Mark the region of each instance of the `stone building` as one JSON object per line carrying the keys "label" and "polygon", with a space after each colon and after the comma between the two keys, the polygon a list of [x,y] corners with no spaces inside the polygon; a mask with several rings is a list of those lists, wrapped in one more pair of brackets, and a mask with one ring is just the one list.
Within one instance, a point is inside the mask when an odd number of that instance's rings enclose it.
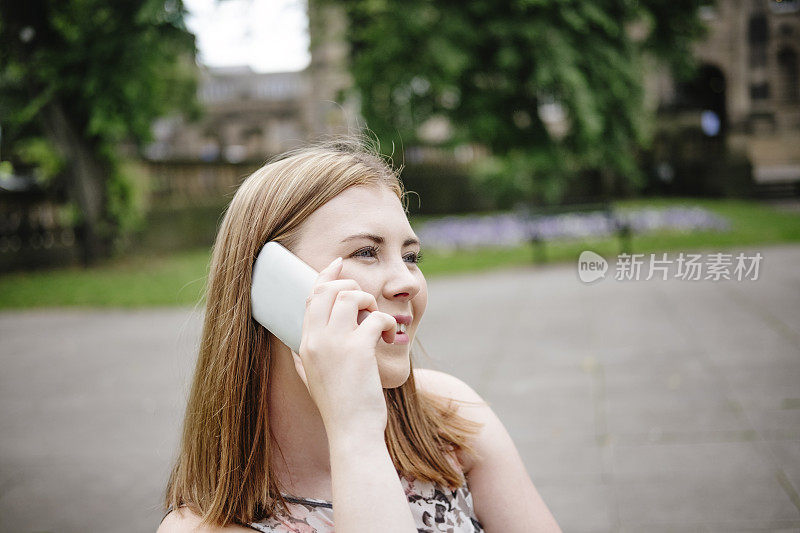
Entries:
{"label": "stone building", "polygon": [[197,122],[186,122],[181,116],[159,120],[154,126],[155,141],[148,149],[148,158],[155,161],[223,161],[233,163],[262,160],[291,148],[307,140],[333,133],[356,130],[357,116],[353,103],[341,100],[339,91],[350,86],[350,79],[345,65],[347,50],[341,35],[345,28],[345,18],[342,12],[332,6],[318,6],[313,2],[308,16],[311,38],[311,64],[303,71],[272,73],[256,73],[250,67],[200,68],[198,98],[204,110],[203,117]]}
{"label": "stone building", "polygon": [[181,116],[159,120],[154,126],[155,142],[148,147],[147,155],[151,160],[224,161],[235,163],[245,160],[257,159],[286,150],[308,137],[312,127],[307,107],[311,86],[306,72],[256,73],[248,67],[204,68],[200,71],[198,98],[204,110],[203,118],[196,122],[186,122]]}
{"label": "stone building", "polygon": [[753,179],[757,185],[795,184],[789,191],[796,191],[800,176],[800,0],[718,0],[713,7],[702,7],[701,15],[709,30],[707,36],[693,47],[699,66],[697,77],[688,83],[678,84],[662,71],[653,74],[648,81],[649,95],[663,107],[675,104],[700,111],[696,116],[707,134],[723,137],[729,149],[746,155],[752,168]]}

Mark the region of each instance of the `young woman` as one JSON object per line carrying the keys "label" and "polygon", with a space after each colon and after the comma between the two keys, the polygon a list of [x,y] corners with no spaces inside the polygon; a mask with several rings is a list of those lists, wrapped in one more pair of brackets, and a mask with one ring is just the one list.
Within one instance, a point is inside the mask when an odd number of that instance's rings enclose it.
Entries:
{"label": "young woman", "polygon": [[[297,150],[263,167],[243,181],[224,215],[213,250],[206,294],[206,311],[198,359],[187,407],[181,444],[166,491],[165,514],[157,533],[200,531],[330,532],[380,532],[549,532],[561,531],[534,486],[509,435],[494,413],[467,384],[443,372],[413,368],[411,346],[425,310],[428,296],[425,278],[419,266],[420,244],[407,219],[407,199],[397,175],[374,151],[351,139]],[[253,263],[264,243],[276,240],[320,273],[308,298],[299,353],[294,352],[251,318],[250,288]]]}

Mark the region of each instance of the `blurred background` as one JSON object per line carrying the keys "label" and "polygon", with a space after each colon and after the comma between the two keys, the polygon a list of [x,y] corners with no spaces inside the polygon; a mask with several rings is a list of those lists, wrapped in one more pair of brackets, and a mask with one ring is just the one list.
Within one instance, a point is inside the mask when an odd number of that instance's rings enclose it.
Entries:
{"label": "blurred background", "polygon": [[[0,405],[0,531],[140,531],[158,527],[160,497],[175,448],[196,350],[210,249],[224,209],[241,181],[275,154],[330,135],[367,133],[397,168],[410,195],[409,217],[423,244],[431,300],[420,338],[431,357],[417,362],[458,375],[480,392],[507,425],[538,488],[565,531],[800,531],[800,169],[800,0],[614,0],[586,3],[552,1],[292,0],[5,1],[0,2]],[[614,280],[614,260],[620,254],[689,254],[761,254],[760,273],[745,280],[723,278]],[[575,273],[583,250],[592,250],[612,264],[604,281],[586,285]]]}

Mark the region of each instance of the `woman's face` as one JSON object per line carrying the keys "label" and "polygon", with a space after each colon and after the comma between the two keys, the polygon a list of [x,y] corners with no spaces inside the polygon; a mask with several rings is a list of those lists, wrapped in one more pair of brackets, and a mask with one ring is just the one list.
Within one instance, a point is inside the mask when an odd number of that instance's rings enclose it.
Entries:
{"label": "woman's face", "polygon": [[379,311],[395,316],[404,315],[412,317],[406,328],[407,342],[403,343],[400,334],[393,345],[380,340],[377,345],[376,355],[383,388],[397,388],[407,380],[410,369],[410,348],[427,304],[427,286],[425,278],[415,261],[420,251],[420,244],[407,219],[399,198],[385,186],[355,186],[346,190],[316,210],[300,227],[298,241],[293,251],[301,259],[319,272],[340,255],[344,260],[339,279],[354,279],[362,289],[375,297]]}

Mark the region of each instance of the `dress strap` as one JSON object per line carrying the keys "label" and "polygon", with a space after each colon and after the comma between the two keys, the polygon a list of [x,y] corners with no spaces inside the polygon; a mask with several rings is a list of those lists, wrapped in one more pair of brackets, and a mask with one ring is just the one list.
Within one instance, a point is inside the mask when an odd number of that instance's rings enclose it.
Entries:
{"label": "dress strap", "polygon": [[285,500],[292,503],[305,504],[311,505],[316,507],[320,507],[332,509],[332,503],[321,499],[316,499],[298,498],[286,495],[282,495]]}

